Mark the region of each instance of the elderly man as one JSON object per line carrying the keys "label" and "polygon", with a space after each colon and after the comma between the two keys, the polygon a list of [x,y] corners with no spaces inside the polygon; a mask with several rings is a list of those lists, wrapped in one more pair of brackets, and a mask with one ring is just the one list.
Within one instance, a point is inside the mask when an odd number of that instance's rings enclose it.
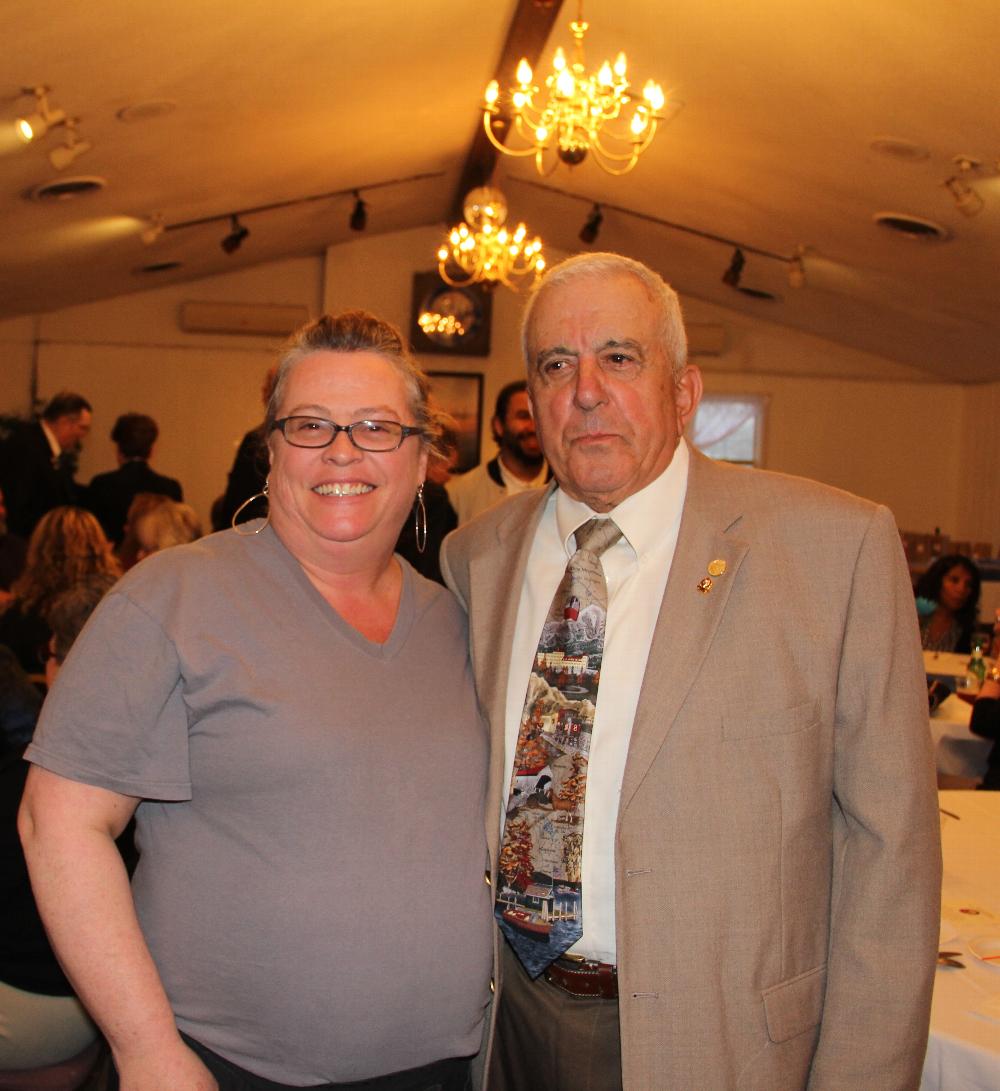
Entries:
{"label": "elderly man", "polygon": [[461,475],[450,479],[447,486],[450,501],[461,525],[508,497],[529,489],[538,488],[546,483],[547,468],[539,445],[525,381],[521,380],[506,384],[499,392],[491,425],[493,437],[499,449],[496,457]]}
{"label": "elderly man", "polygon": [[916,1088],[925,1047],[938,926],[940,851],[926,699],[909,582],[891,513],[881,507],[812,482],[713,463],[682,439],[703,391],[699,371],[686,363],[686,341],[676,294],[647,267],[613,254],[572,258],[550,272],[525,312],[524,346],[537,429],[556,481],[548,490],[518,496],[455,532],[445,543],[442,571],[469,611],[472,657],[492,739],[492,774],[487,816],[498,924],[504,935],[489,1090],[532,1089]]}
{"label": "elderly man", "polygon": [[79,502],[80,488],[74,480],[75,458],[83,441],[90,432],[92,410],[88,401],[81,395],[64,391],[55,395],[44,408],[40,420],[23,424],[8,439],[0,452],[0,484],[6,497],[10,531],[27,539],[41,517],[54,507]]}

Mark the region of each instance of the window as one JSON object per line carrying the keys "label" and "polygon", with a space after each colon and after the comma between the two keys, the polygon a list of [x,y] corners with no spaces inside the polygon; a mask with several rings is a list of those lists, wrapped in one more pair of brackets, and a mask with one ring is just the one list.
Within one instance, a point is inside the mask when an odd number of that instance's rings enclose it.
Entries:
{"label": "window", "polygon": [[731,462],[749,465],[758,465],[761,458],[766,397],[751,395],[704,395],[696,413],[691,434],[692,444],[710,457]]}

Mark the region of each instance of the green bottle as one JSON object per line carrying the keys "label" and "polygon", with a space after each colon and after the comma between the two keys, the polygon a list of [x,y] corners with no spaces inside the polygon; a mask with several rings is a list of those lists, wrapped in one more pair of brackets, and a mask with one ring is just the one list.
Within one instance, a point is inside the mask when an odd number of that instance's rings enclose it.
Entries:
{"label": "green bottle", "polygon": [[985,679],[986,668],[981,645],[976,644],[971,657],[967,665],[967,675],[976,679],[975,684],[976,688],[981,687]]}

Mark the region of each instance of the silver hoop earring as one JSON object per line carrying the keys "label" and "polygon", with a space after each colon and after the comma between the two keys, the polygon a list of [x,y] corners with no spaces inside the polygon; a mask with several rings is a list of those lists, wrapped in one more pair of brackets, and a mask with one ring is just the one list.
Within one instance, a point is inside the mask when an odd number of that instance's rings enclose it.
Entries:
{"label": "silver hoop earring", "polygon": [[425,552],[427,541],[428,526],[426,509],[423,496],[424,486],[421,482],[416,494],[414,524],[416,550],[421,554]]}
{"label": "silver hoop earring", "polygon": [[270,510],[266,515],[262,524],[254,530],[248,531],[240,531],[237,519],[241,512],[256,500],[269,498],[269,477],[265,482],[261,492],[253,495],[242,503],[234,513],[231,522],[231,527],[238,535],[246,537],[254,536],[260,533],[269,525],[270,517]]}

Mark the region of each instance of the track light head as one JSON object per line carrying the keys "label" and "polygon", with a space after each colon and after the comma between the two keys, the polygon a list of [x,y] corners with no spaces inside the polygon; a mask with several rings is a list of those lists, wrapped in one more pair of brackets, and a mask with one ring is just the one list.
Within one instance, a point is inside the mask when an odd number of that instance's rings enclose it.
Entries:
{"label": "track light head", "polygon": [[745,263],[745,258],[740,248],[738,246],[734,251],[729,265],[721,278],[723,283],[734,288],[738,288]]}
{"label": "track light head", "polygon": [[579,233],[579,237],[580,241],[587,245],[592,245],[597,239],[603,220],[603,214],[599,204],[595,203],[592,208],[584,224]]}
{"label": "track light head", "polygon": [[53,169],[62,170],[69,166],[81,155],[90,150],[92,146],[90,142],[80,139],[77,132],[78,118],[69,118],[65,120],[66,134],[66,139],[64,143],[54,148],[47,154]]}
{"label": "track light head", "polygon": [[237,215],[233,214],[230,218],[231,232],[223,238],[220,245],[224,252],[228,254],[233,254],[240,248],[243,242],[250,234],[249,229],[240,223]]}
{"label": "track light head", "polygon": [[795,254],[789,263],[788,272],[788,283],[790,288],[797,290],[803,288],[806,282],[806,273],[803,258],[805,252],[805,248],[800,246],[796,250]]}
{"label": "track light head", "polygon": [[358,190],[354,190],[355,203],[349,219],[349,226],[352,231],[358,232],[365,231],[367,224],[367,208],[366,204],[362,199]]}
{"label": "track light head", "polygon": [[140,237],[143,244],[149,246],[154,244],[163,234],[166,227],[163,214],[159,212],[149,215],[146,225],[141,232]]}
{"label": "track light head", "polygon": [[15,130],[20,142],[29,143],[43,136],[52,127],[66,122],[66,111],[50,108],[47,99],[49,89],[46,85],[34,88],[25,88],[21,93],[25,95],[34,95],[36,102],[36,110],[30,114],[17,118],[15,122]]}

